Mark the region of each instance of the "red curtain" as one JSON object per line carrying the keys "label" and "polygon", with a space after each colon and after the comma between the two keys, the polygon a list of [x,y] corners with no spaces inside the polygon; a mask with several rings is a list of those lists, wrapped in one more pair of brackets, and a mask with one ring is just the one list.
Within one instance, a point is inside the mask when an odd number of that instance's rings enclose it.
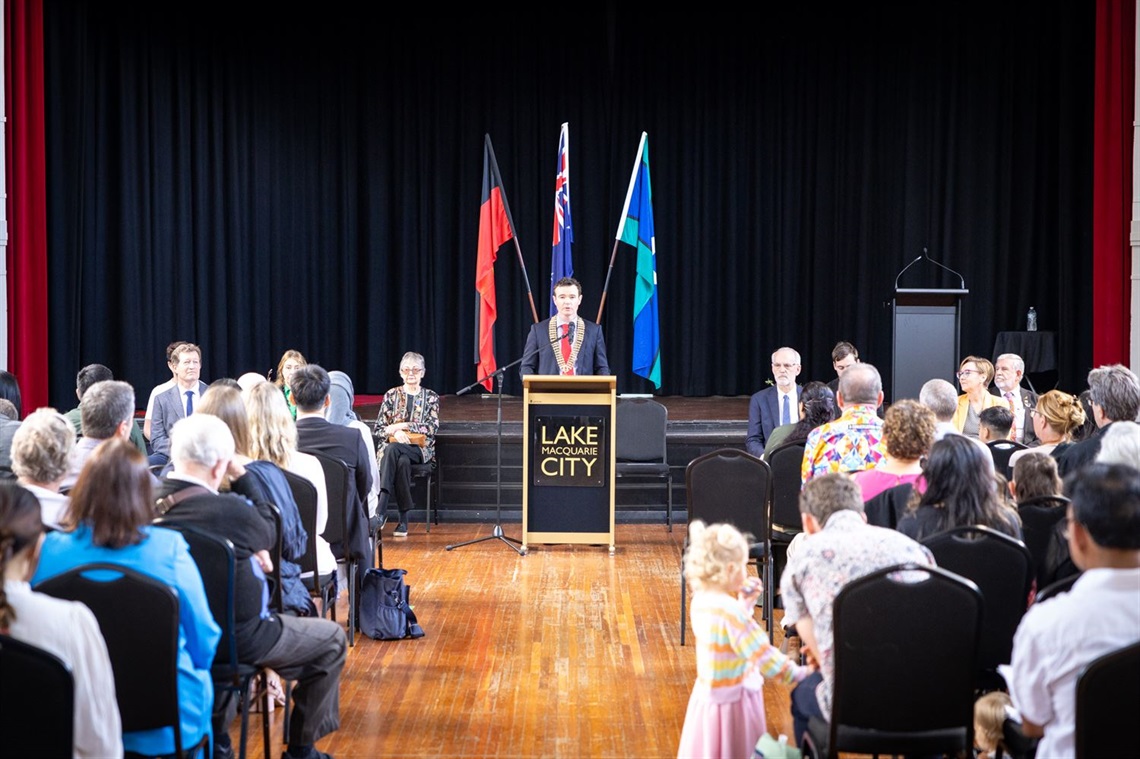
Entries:
{"label": "red curtain", "polygon": [[7,256],[8,337],[9,353],[8,369],[19,379],[24,413],[48,404],[48,312],[45,162],[43,19],[42,0],[7,0],[5,21],[6,55],[5,65],[6,93],[7,216],[9,228]]}
{"label": "red curtain", "polygon": [[1093,364],[1128,363],[1130,330],[1130,253],[1128,229],[1130,223],[1135,69],[1135,18],[1136,0],[1097,0],[1096,24],[1093,196]]}

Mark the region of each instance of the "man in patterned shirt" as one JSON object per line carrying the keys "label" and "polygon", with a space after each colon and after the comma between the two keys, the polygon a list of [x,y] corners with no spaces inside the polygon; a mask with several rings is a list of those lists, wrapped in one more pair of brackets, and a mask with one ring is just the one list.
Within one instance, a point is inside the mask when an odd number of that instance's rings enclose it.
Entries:
{"label": "man in patterned shirt", "polygon": [[[824,473],[806,483],[800,497],[801,520],[806,538],[790,559],[780,582],[786,620],[793,620],[804,651],[817,659],[819,671],[803,680],[791,693],[791,708],[797,741],[804,734],[811,716],[830,719],[834,669],[832,614],[834,599],[847,583],[881,568],[905,562],[934,565],[934,560],[928,549],[898,531],[866,524],[860,487],[848,475]],[[844,378],[853,371],[853,366],[844,373]]]}
{"label": "man in patterned shirt", "polygon": [[858,363],[847,368],[841,376],[837,402],[843,414],[836,420],[820,426],[811,432],[806,441],[801,473],[804,484],[815,476],[829,472],[853,472],[873,468],[885,454],[882,438],[883,420],[878,417],[876,410],[883,400],[881,377],[877,369],[869,363]]}

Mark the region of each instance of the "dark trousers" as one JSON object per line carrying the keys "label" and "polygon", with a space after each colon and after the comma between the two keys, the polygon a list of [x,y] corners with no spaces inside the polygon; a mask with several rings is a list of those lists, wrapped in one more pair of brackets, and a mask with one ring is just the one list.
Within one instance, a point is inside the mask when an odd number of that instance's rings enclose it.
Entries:
{"label": "dark trousers", "polygon": [[380,488],[390,494],[395,494],[399,512],[402,516],[413,508],[411,465],[423,463],[423,454],[418,446],[400,443],[389,443],[385,448],[379,466]]}
{"label": "dark trousers", "polygon": [[802,746],[802,738],[808,727],[809,719],[813,716],[820,718],[824,717],[816,697],[816,688],[822,681],[822,675],[818,670],[796,685],[791,694],[791,712],[793,720],[796,744]]}
{"label": "dark trousers", "polygon": [[[274,646],[256,662],[256,666],[272,669],[284,680],[297,681],[292,693],[293,702],[290,720],[290,734],[286,737],[289,745],[309,745],[339,728],[339,679],[346,659],[347,641],[344,628],[338,623],[322,618],[302,618],[281,615],[282,634]],[[232,693],[218,690],[215,697],[214,726],[215,742],[222,746],[229,745],[228,728],[236,713],[238,702]]]}

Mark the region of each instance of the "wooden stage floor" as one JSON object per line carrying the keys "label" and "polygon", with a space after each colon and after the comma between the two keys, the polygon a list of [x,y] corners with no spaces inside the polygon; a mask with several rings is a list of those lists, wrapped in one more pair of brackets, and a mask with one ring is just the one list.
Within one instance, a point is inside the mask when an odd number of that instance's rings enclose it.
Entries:
{"label": "wooden stage floor", "polygon": [[[618,524],[615,556],[604,547],[532,545],[524,558],[496,538],[447,551],[446,545],[491,535],[492,525],[443,523],[426,535],[420,522],[406,539],[394,539],[386,527],[384,545],[385,565],[407,569],[412,602],[427,636],[418,640],[374,641],[361,635],[350,650],[341,683],[341,728],[317,745],[340,759],[374,759],[378,757],[674,757],[695,673],[694,648],[679,645],[679,570],[684,529],[670,533],[660,524]],[[787,686],[768,684],[764,689],[770,733],[791,732]],[[250,718],[249,757],[262,757],[261,715]],[[282,710],[271,713],[274,737],[279,741]],[[504,523],[505,535],[520,537],[518,524]],[[283,746],[275,741],[269,756],[279,757]],[[346,604],[342,596],[338,617],[343,621]],[[239,720],[230,732],[237,741]]]}

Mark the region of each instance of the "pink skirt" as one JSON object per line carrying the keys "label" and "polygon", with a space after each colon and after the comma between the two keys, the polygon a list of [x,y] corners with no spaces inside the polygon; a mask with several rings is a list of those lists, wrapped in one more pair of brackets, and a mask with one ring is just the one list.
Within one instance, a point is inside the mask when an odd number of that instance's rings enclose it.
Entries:
{"label": "pink skirt", "polygon": [[755,745],[766,731],[766,723],[762,691],[742,686],[712,689],[698,682],[692,691],[678,749],[678,759],[746,759],[752,757]]}

